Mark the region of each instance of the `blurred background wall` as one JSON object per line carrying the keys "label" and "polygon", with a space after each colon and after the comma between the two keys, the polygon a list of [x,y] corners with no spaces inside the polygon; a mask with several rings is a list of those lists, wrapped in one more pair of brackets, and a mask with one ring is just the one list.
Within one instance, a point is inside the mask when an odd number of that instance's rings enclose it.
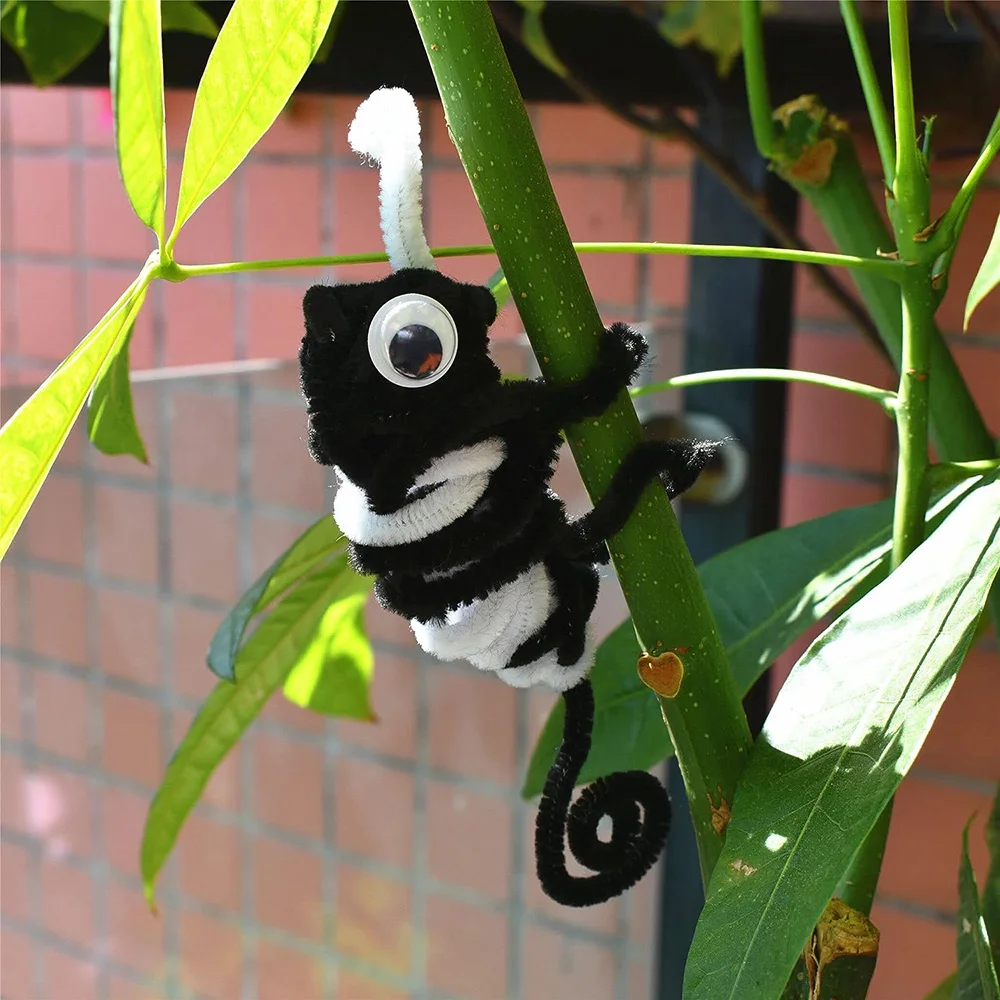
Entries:
{"label": "blurred background wall", "polygon": [[[378,266],[326,272],[282,271],[154,286],[132,341],[136,409],[152,463],[99,456],[77,427],[2,568],[1,885],[3,1000],[154,998],[396,998],[650,999],[655,939],[655,877],[611,905],[576,913],[544,899],[532,875],[531,808],[518,797],[527,757],[552,700],[422,656],[404,623],[374,609],[368,617],[377,652],[374,725],[323,720],[276,698],[217,774],[184,832],[160,887],[158,916],[146,909],[137,872],[143,816],[171,753],[213,681],[203,661],[208,639],[234,599],[300,531],[330,507],[330,482],[308,457],[295,366],[302,292],[312,280],[378,277]],[[152,247],[120,188],[106,92],[7,86],[0,94],[3,412],[5,417],[75,344],[126,286]],[[982,822],[999,769],[1000,666],[995,639],[973,650],[927,744],[900,792],[874,919],[884,934],[873,999],[920,997],[954,967],[955,886],[961,828],[974,810],[973,861],[983,875]],[[201,208],[178,242],[177,257],[187,263],[378,250],[377,175],[349,152],[345,136],[356,100],[297,97],[235,176]],[[691,159],[682,148],[649,141],[597,109],[542,105],[531,111],[562,209],[575,240],[687,239]],[[783,487],[784,524],[888,496],[895,459],[890,423],[867,401],[797,385],[791,389]],[[679,372],[688,269],[683,258],[591,257],[583,263],[605,318],[649,322],[662,377]],[[983,304],[963,336],[960,309],[1000,208],[1000,177],[992,177],[977,198],[940,319],[992,430],[1000,434],[1000,312],[996,298]],[[793,365],[888,386],[892,374],[802,273],[797,275]],[[425,104],[425,212],[432,245],[489,242],[437,105]],[[531,366],[515,312],[507,308],[495,329],[498,359],[508,371]],[[171,93],[167,105],[170,166],[175,188],[192,94]],[[607,581],[598,620],[606,630],[625,614],[613,581]],[[483,281],[497,262],[482,258],[447,263],[457,278]],[[586,504],[568,460],[555,484],[577,510]],[[956,160],[937,171],[942,202],[968,167]],[[189,368],[275,358],[241,372]],[[830,245],[808,217],[802,230],[821,249]],[[668,412],[682,402],[672,395],[657,401]]]}

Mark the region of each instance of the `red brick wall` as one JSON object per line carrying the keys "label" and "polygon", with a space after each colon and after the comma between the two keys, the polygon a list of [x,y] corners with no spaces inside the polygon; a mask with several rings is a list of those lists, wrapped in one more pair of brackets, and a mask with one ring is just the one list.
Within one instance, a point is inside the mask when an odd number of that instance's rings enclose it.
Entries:
{"label": "red brick wall", "polygon": [[[373,610],[370,621],[378,653],[374,701],[381,725],[323,721],[276,699],[212,781],[163,879],[159,919],[145,912],[135,859],[144,812],[174,746],[212,682],[202,662],[208,639],[229,603],[302,527],[329,507],[329,484],[305,453],[302,409],[290,367],[252,375],[138,382],[135,404],[153,464],[100,457],[75,432],[2,569],[2,888],[4,997],[147,997],[167,995],[380,998],[420,992],[468,997],[649,997],[653,879],[618,903],[577,914],[545,901],[530,873],[531,811],[517,799],[520,774],[551,699],[510,691],[489,678],[418,657],[406,624]],[[98,93],[6,88],[0,96],[4,412],[73,346],[133,276],[151,247],[117,180],[105,99]],[[954,966],[955,881],[960,828],[973,810],[985,811],[1000,756],[990,725],[1000,694],[996,646],[985,645],[972,654],[901,796],[875,917],[885,935],[873,998],[918,997]],[[238,173],[199,210],[177,245],[185,263],[378,249],[376,173],[358,163],[344,141],[355,100],[297,99]],[[540,107],[532,115],[574,238],[684,240],[689,228],[689,157],[677,147],[655,145],[593,110]],[[145,369],[255,358],[292,359],[300,336],[300,295],[316,270],[197,280],[154,288],[133,339],[133,365]],[[791,391],[783,519],[788,523],[887,495],[894,463],[891,427],[875,406],[843,395],[797,385]],[[606,317],[652,321],[662,373],[678,372],[687,271],[684,259],[588,258],[583,262]],[[970,336],[958,333],[961,303],[1000,206],[1000,187],[995,178],[979,196],[942,320],[994,431],[1000,431],[1000,322],[996,300],[981,307]],[[890,372],[804,278],[798,282],[794,365],[889,385]],[[427,221],[431,243],[487,243],[485,230],[436,107],[425,107]],[[176,186],[191,94],[168,96],[170,171]],[[500,322],[504,366],[517,370],[529,363],[510,309]],[[474,281],[493,272],[494,259],[449,262],[448,271]],[[621,617],[620,598],[611,584],[602,600],[602,623]],[[570,463],[564,463],[557,486],[581,503]],[[374,275],[377,268],[338,268],[338,279]],[[984,870],[979,821],[972,839],[977,870]]]}

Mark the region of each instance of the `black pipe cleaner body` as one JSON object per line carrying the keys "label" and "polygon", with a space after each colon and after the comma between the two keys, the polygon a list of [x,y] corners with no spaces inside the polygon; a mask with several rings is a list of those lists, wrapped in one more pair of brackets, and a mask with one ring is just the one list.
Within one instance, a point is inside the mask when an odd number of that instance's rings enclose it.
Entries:
{"label": "black pipe cleaner body", "polygon": [[[648,483],[659,477],[672,497],[691,486],[714,447],[690,442],[645,442],[628,455],[592,512],[572,521],[549,485],[561,440],[560,428],[603,412],[633,379],[648,351],[642,337],[620,322],[603,332],[595,366],[582,378],[565,384],[536,380],[503,381],[489,354],[487,331],[497,312],[489,289],[459,283],[435,271],[407,267],[373,283],[311,287],[304,300],[306,331],[300,351],[302,386],[308,404],[310,452],[319,463],[334,466],[340,482],[333,514],[350,542],[351,563],[360,572],[376,575],[375,595],[382,606],[409,619],[421,648],[442,659],[463,659],[516,687],[545,684],[563,693],[567,710],[563,741],[543,791],[536,828],[537,871],[545,892],[565,906],[592,905],[616,896],[639,880],[660,854],[670,823],[670,804],[661,782],[645,772],[621,772],[592,783],[571,807],[573,787],[590,749],[594,697],[587,677],[594,655],[588,623],[599,591],[596,564],[608,562],[607,539],[623,526]],[[565,839],[576,860],[596,874],[576,878],[565,869]],[[612,818],[611,840],[599,840],[596,827],[604,814]]]}

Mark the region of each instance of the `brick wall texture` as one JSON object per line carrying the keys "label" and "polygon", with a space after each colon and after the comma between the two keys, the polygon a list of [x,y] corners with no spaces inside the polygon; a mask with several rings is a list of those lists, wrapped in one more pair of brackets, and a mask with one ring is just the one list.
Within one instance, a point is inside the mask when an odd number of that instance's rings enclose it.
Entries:
{"label": "brick wall texture", "polygon": [[[2,568],[2,831],[2,994],[5,1000],[118,1000],[161,997],[380,1000],[402,997],[535,1000],[649,998],[655,934],[655,878],[615,903],[581,913],[562,909],[543,898],[532,873],[532,808],[519,800],[519,779],[551,700],[421,656],[403,622],[372,609],[377,725],[322,719],[275,699],[211,781],[162,879],[158,917],[144,907],[136,860],[143,817],[170,755],[213,681],[203,662],[208,639],[231,602],[298,532],[330,507],[330,480],[308,459],[294,364],[303,288],[315,279],[373,277],[378,268],[346,267],[332,272],[268,272],[154,287],[132,341],[136,409],[152,464],[102,457],[76,428]],[[152,245],[127,203],[117,174],[107,96],[102,92],[8,87],[0,94],[3,407],[6,416],[75,344],[133,277]],[[1000,659],[993,639],[973,650],[923,752],[901,789],[874,918],[884,933],[873,999],[919,998],[954,967],[955,886],[961,827],[974,811],[973,860],[983,875],[982,821],[999,768]],[[344,137],[356,100],[297,98],[234,177],[201,208],[177,244],[179,260],[193,262],[378,250],[376,173],[358,163]],[[681,148],[652,143],[595,109],[538,106],[531,110],[559,200],[576,240],[683,240],[688,237],[690,160]],[[888,495],[894,461],[891,428],[876,407],[845,395],[799,385],[791,389],[782,518],[788,524]],[[688,289],[685,260],[587,257],[583,263],[605,317],[650,322],[662,374],[681,371],[680,331]],[[980,307],[970,334],[960,334],[961,306],[1000,209],[1000,177],[991,177],[978,197],[940,319],[993,431],[1000,435],[1000,311],[996,298]],[[890,370],[801,274],[797,283],[793,365],[889,386]],[[436,104],[425,105],[426,217],[431,244],[489,242]],[[167,100],[170,182],[176,188],[192,94],[171,93]],[[497,326],[498,355],[508,371],[531,366],[515,313],[507,309]],[[482,281],[497,264],[483,257],[447,265],[458,278]],[[622,600],[609,579],[598,615],[606,628],[622,618]],[[274,358],[234,375],[183,368]],[[584,502],[569,461],[556,485],[579,508]],[[966,164],[940,168],[940,199],[955,189]],[[818,247],[828,245],[813,219],[803,226]]]}

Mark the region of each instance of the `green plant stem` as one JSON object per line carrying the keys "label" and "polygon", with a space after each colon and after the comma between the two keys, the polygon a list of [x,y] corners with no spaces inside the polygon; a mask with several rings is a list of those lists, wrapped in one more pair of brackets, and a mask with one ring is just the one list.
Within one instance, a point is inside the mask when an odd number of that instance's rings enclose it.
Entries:
{"label": "green plant stem", "polygon": [[863,91],[883,169],[886,185],[891,186],[895,176],[896,168],[894,142],[892,128],[876,75],[864,31],[855,0],[840,0],[840,10],[846,28]]}
{"label": "green plant stem", "polygon": [[[905,266],[894,260],[799,250],[763,247],[647,242],[580,242],[571,244],[578,253],[600,254],[673,255],[777,260],[809,264],[823,264],[864,271],[902,282],[905,275]],[[183,281],[190,277],[227,274],[248,271],[308,267],[312,268],[353,264],[381,263],[388,259],[384,251],[358,254],[188,265],[173,262],[161,264],[156,276],[172,281]],[[438,258],[492,255],[498,252],[492,244],[431,248],[431,253]]]}
{"label": "green plant stem", "polygon": [[653,393],[686,386],[735,381],[785,381],[812,384],[846,392],[869,399],[879,404],[887,414],[892,415],[895,406],[896,392],[869,385],[820,373],[781,369],[761,368],[744,368],[684,374],[662,381],[629,389],[633,398]]}
{"label": "green plant stem", "polygon": [[[902,308],[902,355],[895,413],[897,426],[898,457],[893,526],[891,567],[895,570],[923,540],[928,492],[929,385],[935,304],[929,264],[911,267],[900,289]],[[929,213],[929,183],[922,158],[918,155],[910,67],[906,0],[888,0],[888,10],[896,138],[896,171],[888,206],[901,259],[915,262],[924,250],[917,236],[927,228]],[[891,818],[891,800],[861,845],[842,883],[846,903],[868,913],[874,898]]]}
{"label": "green plant stem", "polygon": [[[526,112],[485,0],[457,4],[442,0],[410,0],[441,96],[449,129],[461,157],[543,374],[555,382],[578,379],[594,365],[603,325],[559,209]],[[731,802],[752,741],[714,621],[678,525],[663,490],[648,489],[626,527],[608,543],[642,648],[653,653],[686,647],[684,681],[677,697],[660,701],[684,778],[695,828],[703,880],[709,876],[721,851],[722,838],[712,827],[713,810]],[[642,435],[635,412],[625,393],[599,418],[568,427],[566,435],[591,497],[602,496],[617,468]]]}
{"label": "green plant stem", "polygon": [[753,133],[756,145],[762,155],[769,158],[774,150],[776,139],[776,126],[772,116],[772,107],[763,52],[763,37],[762,6],[760,0],[740,0],[741,31],[743,42],[743,61],[747,95]]}

